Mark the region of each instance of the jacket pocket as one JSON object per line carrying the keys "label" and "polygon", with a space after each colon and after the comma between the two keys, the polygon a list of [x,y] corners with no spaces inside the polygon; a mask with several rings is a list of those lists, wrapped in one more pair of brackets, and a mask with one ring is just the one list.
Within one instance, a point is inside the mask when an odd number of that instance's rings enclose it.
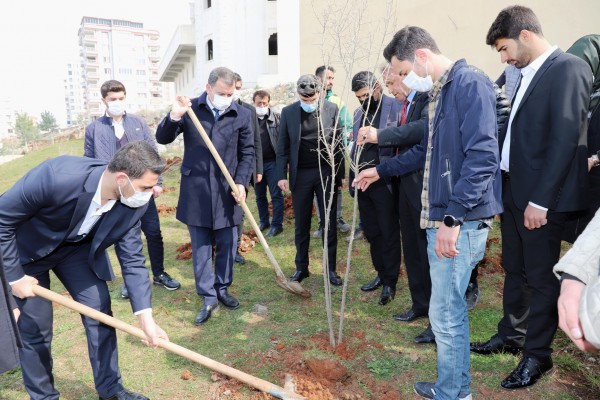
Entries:
{"label": "jacket pocket", "polygon": [[452,193],[453,189],[452,180],[451,163],[449,158],[447,158],[443,161],[445,161],[445,166],[446,170],[441,174],[441,178],[446,181],[445,183],[448,190],[448,195],[449,197]]}
{"label": "jacket pocket", "polygon": [[186,166],[182,165],[180,168],[181,174],[185,176],[189,176],[191,173],[191,168],[190,168]]}

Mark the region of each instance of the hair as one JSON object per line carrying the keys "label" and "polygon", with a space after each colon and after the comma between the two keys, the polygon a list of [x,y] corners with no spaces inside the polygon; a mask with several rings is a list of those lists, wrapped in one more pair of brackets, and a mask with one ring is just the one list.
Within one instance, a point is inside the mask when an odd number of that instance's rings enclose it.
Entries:
{"label": "hair", "polygon": [[268,101],[272,100],[271,99],[270,93],[268,91],[264,90],[258,90],[256,91],[255,91],[252,98],[253,102],[255,101],[256,97],[268,97]]}
{"label": "hair", "polygon": [[232,73],[234,74],[234,80],[237,84],[237,82],[242,82],[242,78],[241,75],[236,72]]}
{"label": "hair", "polygon": [[397,32],[389,43],[385,48],[383,52],[384,57],[389,63],[394,55],[400,61],[408,60],[412,61],[414,57],[416,50],[421,49],[428,49],[435,54],[441,54],[441,53],[434,39],[425,29],[415,26],[406,26]]}
{"label": "hair", "polygon": [[166,167],[166,162],[150,144],[142,140],[138,140],[127,144],[117,151],[108,164],[108,170],[113,173],[116,172],[124,172],[132,179],[136,179],[140,178],[148,171],[160,175]]}
{"label": "hair", "polygon": [[492,24],[486,36],[486,45],[495,46],[497,39],[518,39],[521,31],[526,30],[534,33],[540,36],[543,36],[541,25],[535,13],[529,8],[522,6],[516,5],[507,7],[500,12]]}
{"label": "hair", "polygon": [[373,73],[369,71],[360,71],[352,77],[351,86],[351,91],[355,92],[365,87],[369,87],[371,91],[379,84]]}
{"label": "hair", "polygon": [[323,78],[325,71],[328,70],[334,73],[336,72],[333,66],[329,65],[320,65],[315,71],[315,75],[321,78]]}
{"label": "hair", "polygon": [[217,67],[212,70],[209,75],[208,79],[208,83],[212,88],[219,79],[224,83],[229,86],[234,85],[236,81],[235,78],[235,73],[228,68],[224,67]]}
{"label": "hair", "polygon": [[122,92],[126,95],[126,90],[124,84],[116,80],[108,80],[102,84],[101,89],[100,88],[102,98],[106,98],[109,92]]}

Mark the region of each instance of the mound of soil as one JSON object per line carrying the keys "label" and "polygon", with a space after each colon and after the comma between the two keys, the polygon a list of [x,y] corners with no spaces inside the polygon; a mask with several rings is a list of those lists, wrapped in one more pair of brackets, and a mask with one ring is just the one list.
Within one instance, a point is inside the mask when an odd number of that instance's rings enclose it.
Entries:
{"label": "mound of soil", "polygon": [[157,209],[159,216],[165,216],[173,213],[176,211],[176,207],[170,206],[165,205],[167,204],[159,204],[158,206],[157,204]]}

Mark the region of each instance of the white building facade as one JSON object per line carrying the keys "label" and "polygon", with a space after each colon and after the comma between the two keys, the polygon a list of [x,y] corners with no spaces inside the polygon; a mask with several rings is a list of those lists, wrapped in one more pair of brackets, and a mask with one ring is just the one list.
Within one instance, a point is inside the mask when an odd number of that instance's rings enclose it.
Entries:
{"label": "white building facade", "polygon": [[[205,0],[195,0],[191,25],[180,26],[173,38],[160,66],[161,82],[175,82],[175,92],[192,96],[196,96],[203,91],[210,71],[219,66],[225,66],[242,75],[244,88],[267,87],[296,80],[300,74],[299,0],[276,1],[272,0],[233,0],[227,1]],[[294,43],[295,45],[282,46],[278,43]]]}
{"label": "white building facade", "polygon": [[127,110],[131,112],[153,111],[161,109],[170,103],[170,96],[169,86],[159,81],[158,68],[160,59],[159,50],[159,31],[144,28],[143,23],[123,20],[88,17],[83,17],[80,25],[79,36],[83,99],[83,106],[89,119],[95,119],[105,114],[105,108],[101,100],[100,87],[105,81],[114,79],[124,83],[127,93]]}
{"label": "white building facade", "polygon": [[77,126],[79,123],[87,120],[87,113],[84,107],[84,90],[83,92],[84,82],[80,62],[73,62],[68,64],[67,65],[67,75],[64,81],[65,96],[66,120],[67,127]]}

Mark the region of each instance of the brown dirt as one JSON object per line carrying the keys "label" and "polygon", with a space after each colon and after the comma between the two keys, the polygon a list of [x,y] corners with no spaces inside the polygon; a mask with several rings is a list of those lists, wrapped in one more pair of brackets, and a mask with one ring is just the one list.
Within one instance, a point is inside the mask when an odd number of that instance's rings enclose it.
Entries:
{"label": "brown dirt", "polygon": [[164,170],[163,169],[163,174],[165,173],[172,168],[176,167],[177,165],[181,164],[183,158],[176,156],[175,157],[167,159],[167,164]]}
{"label": "brown dirt", "polygon": [[483,275],[498,274],[504,274],[503,264],[502,263],[502,256],[501,252],[492,250],[490,246],[499,246],[500,238],[489,238],[486,244],[486,249],[484,257],[479,264],[480,268],[479,269],[479,274]]}
{"label": "brown dirt", "polygon": [[[253,230],[242,233],[241,242],[239,249],[240,253],[245,254],[249,253],[258,241],[256,234]],[[192,252],[191,243],[189,242],[180,246],[176,249],[177,253],[176,259],[181,260],[190,260],[192,257]],[[213,257],[215,253],[213,248]]]}
{"label": "brown dirt", "polygon": [[167,204],[159,204],[158,206],[157,204],[157,209],[159,216],[165,216],[173,213],[176,211],[176,207],[170,206],[165,205]]}

